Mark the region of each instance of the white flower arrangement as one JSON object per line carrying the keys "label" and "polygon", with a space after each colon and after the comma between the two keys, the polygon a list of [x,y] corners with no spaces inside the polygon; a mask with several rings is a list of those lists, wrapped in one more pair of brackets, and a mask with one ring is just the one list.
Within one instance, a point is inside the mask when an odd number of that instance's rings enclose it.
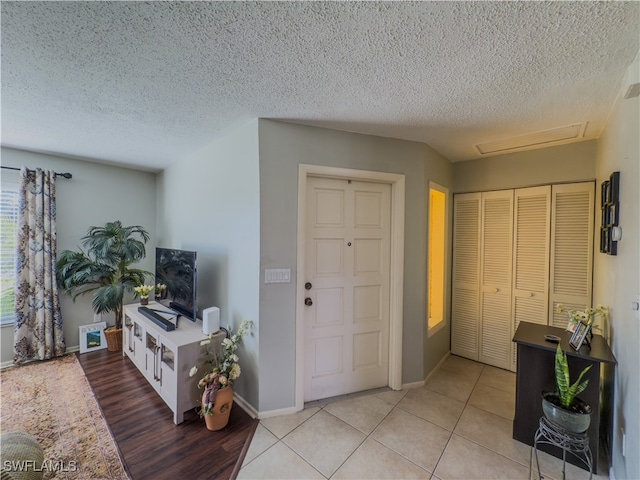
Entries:
{"label": "white flower arrangement", "polygon": [[[244,336],[248,333],[249,328],[252,323],[251,321],[244,321],[236,333],[227,338],[222,341],[219,348],[210,344],[214,334],[210,334],[208,339],[202,340],[201,345],[206,347],[207,363],[211,365],[211,369],[202,377],[198,383],[198,387],[205,390],[206,403],[202,407],[202,414],[212,414],[213,403],[217,390],[231,386],[241,373],[241,369],[238,363],[239,358],[235,353]],[[198,372],[198,368],[195,366],[190,369],[189,376],[192,377]],[[226,330],[231,333],[231,328],[229,325]]]}
{"label": "white flower arrangement", "polygon": [[155,289],[154,285],[140,285],[135,287],[134,286],[134,291],[143,298],[144,298],[148,297],[150,293]]}
{"label": "white flower arrangement", "polygon": [[159,301],[163,299],[165,291],[166,291],[167,287],[167,285],[162,283],[157,283],[155,286],[155,297],[156,301]]}
{"label": "white flower arrangement", "polygon": [[606,306],[600,305],[594,308],[590,307],[585,308],[585,310],[566,310],[562,304],[558,304],[555,310],[559,313],[566,312],[569,318],[569,322],[566,328],[567,331],[574,332],[579,323],[581,322],[596,330],[603,332],[604,326],[602,325],[595,325],[595,317],[600,316],[605,322],[608,318],[608,309]]}

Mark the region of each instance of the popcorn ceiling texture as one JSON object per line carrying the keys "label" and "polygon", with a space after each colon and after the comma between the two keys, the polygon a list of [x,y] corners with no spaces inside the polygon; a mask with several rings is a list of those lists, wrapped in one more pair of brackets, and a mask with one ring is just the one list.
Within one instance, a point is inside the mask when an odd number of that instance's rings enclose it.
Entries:
{"label": "popcorn ceiling texture", "polygon": [[220,135],[255,118],[262,117],[424,142],[454,162],[478,157],[472,145],[587,121],[586,138],[598,137],[621,86],[625,70],[638,51],[640,34],[640,2],[73,2],[2,2],[2,145],[105,160],[154,169],[162,168],[205,146]]}

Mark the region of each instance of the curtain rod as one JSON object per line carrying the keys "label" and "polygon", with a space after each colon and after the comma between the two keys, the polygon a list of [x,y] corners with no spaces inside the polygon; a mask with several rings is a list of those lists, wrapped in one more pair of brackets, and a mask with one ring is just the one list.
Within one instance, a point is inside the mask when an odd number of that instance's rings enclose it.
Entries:
{"label": "curtain rod", "polygon": [[[67,172],[65,173],[54,172],[55,177],[56,176],[60,176],[66,179],[70,179],[72,178],[72,174]],[[5,166],[1,166],[1,168],[19,171],[21,170],[21,168]],[[34,172],[34,170],[30,169],[27,170],[30,172]]]}

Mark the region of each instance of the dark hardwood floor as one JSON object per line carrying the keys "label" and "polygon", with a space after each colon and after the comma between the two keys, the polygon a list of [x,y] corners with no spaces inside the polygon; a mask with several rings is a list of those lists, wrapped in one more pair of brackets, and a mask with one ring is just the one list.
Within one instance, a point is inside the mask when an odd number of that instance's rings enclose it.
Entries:
{"label": "dark hardwood floor", "polygon": [[172,412],[129,359],[122,356],[121,352],[99,351],[77,355],[123,457],[126,468],[133,480],[156,479],[235,479],[239,470],[258,423],[258,419],[253,419],[237,404],[232,407],[229,423],[224,429],[216,432],[208,431],[195,410],[186,412],[184,422],[178,425],[174,425]]}

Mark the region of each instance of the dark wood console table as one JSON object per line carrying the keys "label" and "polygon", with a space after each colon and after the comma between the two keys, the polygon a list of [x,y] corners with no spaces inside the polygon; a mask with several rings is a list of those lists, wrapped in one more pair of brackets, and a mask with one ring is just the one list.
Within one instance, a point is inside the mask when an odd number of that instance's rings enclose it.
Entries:
{"label": "dark wood console table", "polygon": [[[551,334],[561,338],[561,347],[567,354],[572,384],[586,366],[593,365],[585,377],[589,379],[589,386],[579,397],[593,407],[590,427],[588,431],[590,446],[594,458],[593,463],[594,472],[607,471],[609,467],[612,426],[613,392],[614,372],[616,361],[604,338],[596,334],[591,341],[591,348],[584,344],[579,351],[575,351],[569,344],[571,333],[561,328],[525,322],[520,322],[513,339],[517,347],[516,406],[513,427],[513,438],[519,441],[532,446],[542,412],[542,391],[556,391],[554,366],[557,344],[546,340],[544,335]],[[541,449],[561,459],[563,450],[550,445],[545,445]],[[566,460],[583,468],[582,463],[570,456]]]}

